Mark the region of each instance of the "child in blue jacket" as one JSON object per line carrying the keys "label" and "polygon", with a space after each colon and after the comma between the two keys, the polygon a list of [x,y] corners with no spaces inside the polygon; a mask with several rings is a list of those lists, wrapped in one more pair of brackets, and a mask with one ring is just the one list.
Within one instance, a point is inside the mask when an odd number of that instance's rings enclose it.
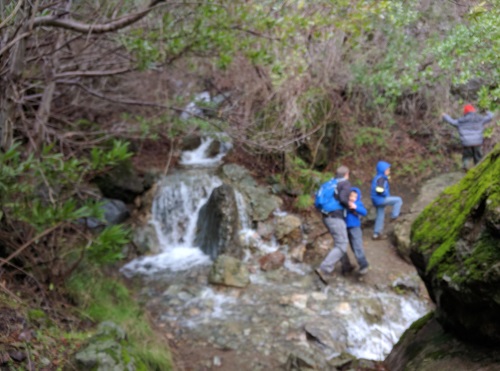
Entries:
{"label": "child in blue jacket", "polygon": [[369,265],[366,259],[364,252],[361,225],[361,216],[367,216],[367,211],[364,205],[363,206],[361,191],[357,187],[352,187],[349,199],[351,205],[354,204],[354,208],[347,209],[347,213],[345,218],[348,235],[349,243],[359,265],[359,274],[363,275],[367,273],[369,269]]}
{"label": "child in blue jacket", "polygon": [[371,196],[372,202],[376,209],[376,215],[373,238],[375,240],[386,238],[382,233],[384,227],[385,207],[388,206],[392,206],[391,219],[393,222],[400,214],[403,201],[402,201],[401,197],[395,196],[391,196],[390,191],[390,186],[389,182],[390,170],[391,165],[384,161],[378,161],[376,168],[376,176],[373,178],[371,186]]}

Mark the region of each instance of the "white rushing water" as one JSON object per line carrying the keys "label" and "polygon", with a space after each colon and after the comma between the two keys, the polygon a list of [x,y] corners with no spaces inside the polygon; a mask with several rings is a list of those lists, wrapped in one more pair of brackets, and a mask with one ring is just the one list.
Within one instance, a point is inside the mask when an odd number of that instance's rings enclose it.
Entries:
{"label": "white rushing water", "polygon": [[[234,323],[249,318],[255,318],[260,306],[275,305],[281,308],[281,296],[286,293],[301,299],[296,302],[297,318],[307,317],[326,318],[333,316],[341,318],[347,331],[348,352],[359,358],[381,360],[385,358],[406,328],[414,321],[427,313],[426,305],[415,298],[398,295],[394,293],[381,293],[349,283],[344,287],[331,289],[327,288],[324,293],[311,293],[311,286],[303,287],[292,282],[271,280],[257,267],[250,276],[252,289],[243,290],[237,297],[216,291],[213,287],[189,288],[181,295],[176,292],[163,294],[165,305],[171,309],[160,318],[166,321],[173,321],[192,330],[202,330],[202,326],[224,326],[228,322]],[[212,264],[210,257],[204,254],[194,243],[198,214],[214,189],[222,185],[222,180],[213,173],[212,167],[220,164],[224,154],[208,159],[206,153],[211,144],[211,140],[203,140],[199,149],[182,153],[181,163],[185,168],[163,178],[158,185],[158,190],[153,202],[150,225],[154,227],[160,246],[160,252],[155,255],[140,257],[130,262],[121,269],[126,276],[141,275],[152,277],[166,271],[173,273],[190,270],[198,266],[207,266]],[[274,238],[264,242],[257,232],[251,228],[242,194],[236,191],[235,195],[241,226],[240,237],[246,246],[252,246],[254,252],[245,251],[247,263],[251,261],[256,250],[262,255],[280,250],[286,257],[284,268],[300,277],[311,273],[311,267],[305,264],[293,262],[288,255],[288,247],[279,245]],[[375,321],[369,321],[363,313],[365,309],[363,302],[368,298],[380,302],[382,316]],[[309,307],[314,297],[324,295],[333,303],[324,304],[314,313]],[[274,323],[289,322],[289,317],[278,318],[281,312],[273,319]],[[254,333],[260,331],[247,324],[244,331]],[[284,216],[285,212],[277,210],[275,216]],[[263,326],[259,321],[255,326]]]}

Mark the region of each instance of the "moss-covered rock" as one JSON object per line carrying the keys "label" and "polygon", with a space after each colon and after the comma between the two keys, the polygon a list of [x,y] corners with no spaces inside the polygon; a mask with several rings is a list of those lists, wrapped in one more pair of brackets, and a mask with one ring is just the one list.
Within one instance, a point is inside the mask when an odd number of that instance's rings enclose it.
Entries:
{"label": "moss-covered rock", "polygon": [[98,331],[90,340],[86,347],[80,350],[75,356],[78,368],[82,370],[109,371],[107,370],[122,371],[132,371],[136,370],[133,357],[131,356],[126,339],[126,334],[122,328],[111,322],[104,322],[99,325]]}
{"label": "moss-covered rock", "polygon": [[437,199],[422,212],[412,225],[410,256],[436,305],[436,317],[442,325],[456,334],[465,338],[495,344],[500,343],[500,265],[500,143],[481,163],[467,173],[459,183],[445,189]]}
{"label": "moss-covered rock", "polygon": [[458,340],[443,328],[431,312],[413,324],[403,335],[384,362],[388,370],[395,371],[425,371],[448,370],[460,371],[477,370],[491,371],[500,369],[500,353],[494,348],[474,345]]}

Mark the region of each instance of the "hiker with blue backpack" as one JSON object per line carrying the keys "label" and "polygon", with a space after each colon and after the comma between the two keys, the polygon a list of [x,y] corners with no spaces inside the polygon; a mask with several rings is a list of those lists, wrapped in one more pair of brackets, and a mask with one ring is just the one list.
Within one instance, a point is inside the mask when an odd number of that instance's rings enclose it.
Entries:
{"label": "hiker with blue backpack", "polygon": [[342,258],[346,255],[348,240],[347,230],[345,221],[346,209],[355,208],[355,204],[349,201],[349,196],[351,192],[351,185],[349,181],[349,169],[345,166],[341,166],[337,169],[335,177],[322,185],[316,194],[315,199],[315,206],[322,214],[322,219],[324,224],[333,238],[334,242],[333,247],[319,266],[315,271],[323,283],[328,284],[329,278],[333,277],[333,273],[336,263],[340,261],[343,265],[343,271],[348,271],[350,267],[345,265],[350,262]]}
{"label": "hiker with blue backpack", "polygon": [[388,205],[392,207],[391,216],[391,221],[395,221],[399,216],[403,202],[401,197],[390,195],[390,186],[389,182],[391,165],[387,162],[383,161],[379,161],[376,166],[376,174],[372,181],[371,188],[371,196],[372,202],[376,210],[376,216],[372,240],[377,240],[384,239],[388,237],[382,233],[384,228],[385,209]]}

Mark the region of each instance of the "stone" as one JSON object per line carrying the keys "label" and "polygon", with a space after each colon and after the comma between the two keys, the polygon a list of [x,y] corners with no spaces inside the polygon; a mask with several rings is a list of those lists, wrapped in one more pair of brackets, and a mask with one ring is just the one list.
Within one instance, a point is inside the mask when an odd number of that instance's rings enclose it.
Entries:
{"label": "stone", "polygon": [[496,345],[500,344],[500,283],[500,253],[496,223],[495,211],[500,205],[500,143],[494,150],[457,183],[445,190],[433,204],[423,210],[413,224],[412,228],[410,257],[436,306],[436,318],[445,328],[456,336],[471,341]]}
{"label": "stone", "polygon": [[208,280],[211,284],[215,284],[242,288],[248,286],[250,282],[249,274],[248,270],[241,261],[232,257],[225,255],[220,255],[215,261],[209,274]]}
{"label": "stone", "polygon": [[282,252],[278,251],[274,251],[276,252],[270,253],[268,254],[259,259],[259,263],[261,270],[266,271],[274,270],[278,269],[282,267],[285,261],[285,256]]}
{"label": "stone", "polygon": [[459,172],[450,173],[442,174],[427,181],[423,184],[418,196],[410,208],[410,212],[399,217],[394,226],[394,232],[395,244],[399,254],[402,258],[411,263],[410,256],[410,240],[411,228],[414,221],[423,210],[427,206],[433,202],[442,193],[445,188],[458,182],[463,177],[463,173]]}

